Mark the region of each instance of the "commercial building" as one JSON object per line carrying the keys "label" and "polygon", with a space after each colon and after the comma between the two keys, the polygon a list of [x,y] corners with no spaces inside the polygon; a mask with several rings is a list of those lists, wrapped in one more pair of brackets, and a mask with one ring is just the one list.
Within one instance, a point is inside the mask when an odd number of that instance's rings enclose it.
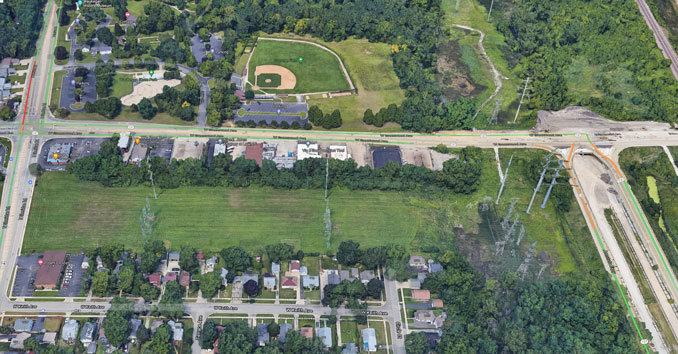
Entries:
{"label": "commercial building", "polygon": [[59,144],[61,143],[58,143],[50,145],[47,156],[47,162],[53,165],[63,165],[67,163],[69,159],[71,153],[72,145],[68,143]]}
{"label": "commercial building", "polygon": [[245,158],[248,159],[255,160],[260,167],[262,163],[263,143],[258,143],[256,144],[251,144],[246,146],[245,154]]}
{"label": "commercial building", "polygon": [[39,268],[34,282],[35,288],[55,289],[58,285],[65,262],[66,256],[66,251],[46,251],[43,255],[42,264]]}
{"label": "commercial building", "polygon": [[346,160],[347,158],[351,158],[351,154],[348,154],[347,147],[346,145],[330,145],[330,158],[341,160]]}
{"label": "commercial building", "polygon": [[297,160],[303,160],[309,158],[320,158],[319,147],[317,143],[313,143],[306,141],[308,142],[299,142],[297,146]]}

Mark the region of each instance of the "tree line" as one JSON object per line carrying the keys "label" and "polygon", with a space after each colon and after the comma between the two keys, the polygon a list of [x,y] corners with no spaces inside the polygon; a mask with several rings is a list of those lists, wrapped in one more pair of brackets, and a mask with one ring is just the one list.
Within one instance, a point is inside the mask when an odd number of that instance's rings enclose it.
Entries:
{"label": "tree line", "polygon": [[148,160],[143,160],[139,165],[123,163],[117,144],[119,138],[115,137],[102,143],[99,153],[69,163],[66,168],[80,180],[97,181],[106,186],[130,186],[150,183],[149,170],[152,171],[155,185],[161,188],[178,188],[184,186],[220,186],[247,187],[251,185],[266,186],[284,189],[317,188],[325,187],[326,164],[329,171],[328,188],[341,187],[356,190],[424,190],[432,192],[450,190],[456,193],[468,194],[474,192],[480,184],[483,157],[478,147],[463,147],[458,159],[453,158],[444,162],[442,171],[434,171],[422,166],[417,166],[408,164],[403,166],[390,162],[383,168],[372,169],[368,166],[358,167],[356,162],[351,159],[344,160],[312,158],[296,161],[292,169],[277,169],[273,161],[264,159],[260,168],[255,161],[240,157],[233,159],[227,154],[216,155],[209,164],[204,156],[200,159],[190,158],[179,160],[173,159],[169,164],[164,158],[156,156]]}
{"label": "tree line", "polygon": [[0,60],[6,57],[19,58],[24,58],[32,56],[35,52],[35,47],[43,22],[43,8],[46,2],[45,0],[14,0],[0,3],[0,40]]}

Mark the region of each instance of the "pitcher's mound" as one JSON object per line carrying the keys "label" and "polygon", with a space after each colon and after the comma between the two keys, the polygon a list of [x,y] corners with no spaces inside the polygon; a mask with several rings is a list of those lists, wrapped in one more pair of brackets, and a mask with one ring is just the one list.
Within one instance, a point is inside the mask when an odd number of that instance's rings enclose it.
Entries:
{"label": "pitcher's mound", "polygon": [[255,90],[260,89],[271,89],[288,90],[293,89],[296,85],[296,77],[289,69],[276,65],[260,65],[255,68],[256,85],[252,87]]}

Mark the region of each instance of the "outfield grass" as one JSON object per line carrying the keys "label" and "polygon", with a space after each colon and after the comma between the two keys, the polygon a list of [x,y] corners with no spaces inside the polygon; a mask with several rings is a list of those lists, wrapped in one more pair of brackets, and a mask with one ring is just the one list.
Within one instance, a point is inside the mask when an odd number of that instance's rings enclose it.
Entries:
{"label": "outfield grass", "polygon": [[50,99],[50,105],[54,105],[58,106],[60,102],[61,89],[63,76],[68,72],[63,70],[61,71],[56,71],[54,74]]}
{"label": "outfield grass", "polygon": [[[157,201],[152,201],[152,207],[157,216],[154,235],[174,247],[189,244],[204,250],[217,250],[229,246],[239,246],[252,250],[278,242],[290,243],[306,252],[324,252],[326,248],[323,220],[324,209],[323,192],[319,190],[284,191],[259,188],[233,189],[198,187],[162,191]],[[63,249],[74,252],[84,248],[94,247],[116,240],[136,250],[143,244],[139,228],[139,217],[147,196],[153,196],[150,187],[105,188],[96,183],[80,182],[72,175],[59,172],[50,172],[40,177],[31,208],[23,251],[27,253],[49,249]],[[425,217],[424,210],[408,203],[404,194],[385,192],[357,192],[334,190],[330,198],[335,230],[330,247],[335,251],[342,240],[353,239],[368,247],[390,242],[407,246],[415,236],[421,217]]]}
{"label": "outfield grass", "polygon": [[[255,71],[257,66],[264,65],[278,65],[289,69],[296,76],[296,86],[291,90],[277,90],[274,92],[299,93],[304,93],[345,90],[350,88],[341,68],[340,64],[336,57],[327,51],[309,43],[287,42],[264,40],[260,39],[250,61],[248,79],[251,83],[255,82]],[[303,58],[303,63],[298,62],[299,57]]]}
{"label": "outfield grass", "polygon": [[[273,88],[278,87],[281,83],[281,76],[278,74],[259,74],[261,75],[257,76],[256,81],[257,86],[264,88],[268,88],[269,87]],[[269,82],[265,81],[267,80],[271,80]]]}

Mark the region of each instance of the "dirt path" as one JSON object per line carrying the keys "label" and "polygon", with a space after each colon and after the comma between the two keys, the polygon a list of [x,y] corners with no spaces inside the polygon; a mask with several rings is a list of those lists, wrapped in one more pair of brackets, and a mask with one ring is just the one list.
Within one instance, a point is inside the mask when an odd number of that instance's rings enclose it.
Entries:
{"label": "dirt path", "polygon": [[504,76],[497,70],[489,56],[487,54],[485,49],[483,45],[483,41],[485,37],[485,33],[477,29],[472,28],[467,26],[456,24],[452,24],[452,26],[480,33],[480,38],[478,42],[479,47],[482,55],[487,61],[493,74],[494,82],[496,87],[492,95],[485,100],[479,107],[476,113],[474,114],[473,119],[474,120],[482,109],[494,98],[495,98],[503,86],[502,79],[509,79],[505,76]]}

